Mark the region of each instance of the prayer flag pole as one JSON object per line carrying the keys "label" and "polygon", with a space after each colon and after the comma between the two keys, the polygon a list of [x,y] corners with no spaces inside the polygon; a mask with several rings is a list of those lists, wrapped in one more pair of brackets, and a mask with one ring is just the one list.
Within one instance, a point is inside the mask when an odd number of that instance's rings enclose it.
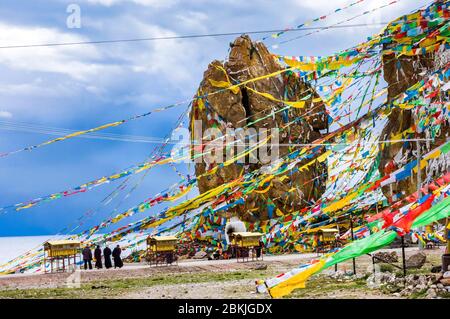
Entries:
{"label": "prayer flag pole", "polygon": [[[417,149],[418,171],[417,172],[417,186],[418,200],[420,201],[421,197],[422,199],[421,186],[422,182],[421,177],[421,162],[422,158],[420,142],[419,140],[416,141]],[[424,248],[423,242],[419,240],[419,241],[418,245],[420,250],[423,250]],[[424,231],[423,227],[421,227],[420,230],[422,232]]]}
{"label": "prayer flag pole", "polygon": [[[354,237],[353,224],[353,212],[350,212],[350,222],[351,232],[352,242],[354,241]],[[352,261],[353,263],[353,275],[356,275],[356,261],[354,257]]]}

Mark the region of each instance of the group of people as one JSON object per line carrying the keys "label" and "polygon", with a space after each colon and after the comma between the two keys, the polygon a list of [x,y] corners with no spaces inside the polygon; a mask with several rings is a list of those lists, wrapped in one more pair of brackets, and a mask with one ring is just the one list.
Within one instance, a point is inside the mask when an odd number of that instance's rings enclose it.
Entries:
{"label": "group of people", "polygon": [[[99,269],[103,268],[102,257],[102,251],[100,246],[96,246],[93,255],[90,247],[86,246],[82,251],[82,255],[84,264],[84,268],[85,270],[89,269],[93,269],[92,264],[93,256],[95,259],[95,268]],[[106,269],[112,268],[112,264],[111,255],[114,263],[114,268],[120,268],[123,266],[123,262],[121,258],[121,249],[118,244],[112,251],[109,247],[105,247],[103,250],[104,264]]]}

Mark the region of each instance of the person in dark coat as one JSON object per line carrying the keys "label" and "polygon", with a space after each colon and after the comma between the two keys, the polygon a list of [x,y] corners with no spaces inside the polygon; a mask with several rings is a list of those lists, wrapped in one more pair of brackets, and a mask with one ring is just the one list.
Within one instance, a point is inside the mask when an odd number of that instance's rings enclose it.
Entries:
{"label": "person in dark coat", "polygon": [[121,255],[121,249],[119,245],[117,245],[114,249],[112,253],[113,258],[114,262],[114,268],[121,268],[123,266],[123,262],[120,255]]}
{"label": "person in dark coat", "polygon": [[104,258],[105,260],[105,268],[108,269],[112,267],[111,255],[112,253],[110,248],[109,247],[105,247],[103,251]]}
{"label": "person in dark coat", "polygon": [[97,246],[94,252],[94,257],[96,261],[95,262],[95,267],[98,269],[104,268],[102,266],[102,250],[101,252],[100,246]]}
{"label": "person in dark coat", "polygon": [[84,268],[86,271],[89,264],[89,269],[92,269],[92,262],[91,264],[92,258],[92,253],[91,249],[87,246],[82,250],[82,254],[84,263]]}
{"label": "person in dark coat", "polygon": [[263,244],[262,240],[259,240],[259,245],[255,247],[256,251],[256,257],[259,258],[261,257],[264,246],[264,242]]}

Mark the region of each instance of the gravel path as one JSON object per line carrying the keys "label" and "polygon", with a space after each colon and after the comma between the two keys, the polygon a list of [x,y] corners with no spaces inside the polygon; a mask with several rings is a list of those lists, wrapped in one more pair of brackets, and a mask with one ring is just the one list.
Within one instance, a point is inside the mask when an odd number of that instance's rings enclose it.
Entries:
{"label": "gravel path", "polygon": [[231,299],[241,299],[245,298],[258,299],[268,298],[270,296],[263,294],[256,294],[254,280],[244,279],[246,280],[235,280],[223,282],[194,283],[170,285],[159,285],[130,293],[119,297],[121,298],[134,299],[191,299],[195,298],[204,299],[220,299],[224,298]]}

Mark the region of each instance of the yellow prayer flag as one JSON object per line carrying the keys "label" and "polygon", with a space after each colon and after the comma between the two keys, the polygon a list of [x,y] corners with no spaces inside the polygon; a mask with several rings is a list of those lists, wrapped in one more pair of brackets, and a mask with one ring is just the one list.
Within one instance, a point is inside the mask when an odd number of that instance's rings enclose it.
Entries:
{"label": "yellow prayer flag", "polygon": [[292,292],[293,290],[301,288],[305,288],[306,282],[308,278],[321,269],[325,264],[325,260],[320,260],[320,261],[308,267],[304,270],[296,274],[287,280],[269,289],[270,295],[274,298],[279,298],[284,296]]}
{"label": "yellow prayer flag", "polygon": [[217,81],[210,79],[209,80],[210,84],[215,87],[222,88],[230,89],[234,94],[237,94],[239,92],[239,88],[235,86],[234,87],[231,83],[224,81]]}
{"label": "yellow prayer flag", "polygon": [[332,153],[332,152],[333,151],[329,150],[317,158],[317,161],[321,163],[325,161]]}
{"label": "yellow prayer flag", "polygon": [[282,103],[291,107],[298,108],[304,108],[306,104],[306,99],[298,101],[293,101],[281,100],[276,98],[272,95],[269,93],[264,92],[260,92],[254,89],[247,87],[248,90],[254,93],[264,97],[272,101]]}

